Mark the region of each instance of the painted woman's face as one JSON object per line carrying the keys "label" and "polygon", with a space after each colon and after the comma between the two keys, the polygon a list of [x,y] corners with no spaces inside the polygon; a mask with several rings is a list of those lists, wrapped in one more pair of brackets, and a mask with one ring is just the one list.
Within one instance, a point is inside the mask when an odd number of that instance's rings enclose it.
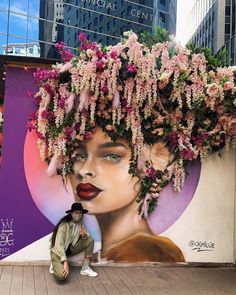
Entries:
{"label": "painted woman's face", "polygon": [[88,209],[89,213],[96,214],[111,212],[127,206],[135,200],[140,189],[137,177],[134,177],[128,173],[129,167],[129,163],[131,155],[131,151],[126,140],[118,140],[114,143],[100,128],[96,128],[93,138],[84,141],[76,150],[76,160],[74,166],[74,174],[70,176],[72,186],[75,198],[75,201],[78,201],[82,203],[84,208]]}

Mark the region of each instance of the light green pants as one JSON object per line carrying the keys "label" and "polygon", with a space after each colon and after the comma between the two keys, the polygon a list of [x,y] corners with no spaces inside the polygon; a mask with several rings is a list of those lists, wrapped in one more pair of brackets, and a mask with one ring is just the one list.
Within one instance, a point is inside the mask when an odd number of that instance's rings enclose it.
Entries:
{"label": "light green pants", "polygon": [[[67,256],[72,256],[82,252],[83,251],[85,251],[85,257],[87,258],[92,257],[93,254],[94,242],[93,238],[90,236],[89,238],[84,240],[85,239],[80,238],[77,245],[75,247],[71,246],[70,247],[69,252],[72,252]],[[53,267],[54,275],[57,279],[62,280],[66,279],[65,278],[63,274],[64,266],[63,262],[60,261],[60,257],[51,251],[50,256],[51,254],[51,260]]]}

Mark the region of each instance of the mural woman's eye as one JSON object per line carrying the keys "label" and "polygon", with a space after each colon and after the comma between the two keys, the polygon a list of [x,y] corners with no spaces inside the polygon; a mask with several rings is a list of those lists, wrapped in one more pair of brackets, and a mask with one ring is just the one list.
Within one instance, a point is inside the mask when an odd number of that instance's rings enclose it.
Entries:
{"label": "mural woman's eye", "polygon": [[76,157],[76,161],[82,162],[86,161],[87,157],[87,155],[85,154],[78,154]]}
{"label": "mural woman's eye", "polygon": [[113,163],[116,163],[120,162],[121,158],[122,157],[116,154],[111,153],[109,154],[104,155],[103,154],[102,159],[105,160],[109,161]]}

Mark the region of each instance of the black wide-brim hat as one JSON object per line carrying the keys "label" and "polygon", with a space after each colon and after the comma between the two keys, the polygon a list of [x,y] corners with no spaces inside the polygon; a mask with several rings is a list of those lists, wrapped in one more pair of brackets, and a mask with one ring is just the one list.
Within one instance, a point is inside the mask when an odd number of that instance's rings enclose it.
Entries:
{"label": "black wide-brim hat", "polygon": [[71,205],[71,209],[66,211],[67,215],[68,214],[74,211],[82,211],[82,213],[86,213],[89,211],[85,209],[84,210],[82,204],[80,203],[74,203]]}

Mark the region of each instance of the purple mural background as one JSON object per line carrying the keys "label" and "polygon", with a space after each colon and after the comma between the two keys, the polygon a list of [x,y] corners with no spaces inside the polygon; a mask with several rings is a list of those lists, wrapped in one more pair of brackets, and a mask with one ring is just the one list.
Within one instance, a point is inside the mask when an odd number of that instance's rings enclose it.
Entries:
{"label": "purple mural background", "polygon": [[[41,213],[36,206],[31,196],[26,182],[24,170],[23,153],[25,137],[27,130],[27,120],[34,107],[32,99],[26,95],[26,91],[34,87],[32,80],[32,74],[34,70],[25,70],[21,68],[8,67],[6,73],[4,119],[3,135],[4,137],[2,151],[2,163],[0,171],[0,225],[0,259],[1,259],[13,253],[46,235],[53,230],[53,225]],[[6,224],[11,225],[9,228]]]}
{"label": "purple mural background", "polygon": [[[19,68],[9,67],[6,74],[5,95],[5,102],[2,157],[2,164],[0,172],[0,260],[10,255],[50,233],[57,222],[73,201],[72,192],[70,198],[65,196],[65,189],[58,184],[62,181],[58,176],[54,176],[54,181],[46,175],[46,165],[40,161],[37,152],[36,144],[29,141],[33,134],[27,135],[27,123],[29,116],[34,110],[35,106],[33,100],[27,96],[26,92],[30,90],[34,91],[33,75],[34,69],[26,70]],[[175,223],[182,214],[192,199],[200,177],[201,166],[199,161],[194,161],[188,169],[188,175],[183,190],[179,193],[174,192],[171,183],[161,192],[157,210],[152,215],[148,222],[151,229],[154,234],[160,234],[166,230]],[[99,230],[94,219],[90,215],[86,225],[92,235],[97,241],[101,239]]]}

